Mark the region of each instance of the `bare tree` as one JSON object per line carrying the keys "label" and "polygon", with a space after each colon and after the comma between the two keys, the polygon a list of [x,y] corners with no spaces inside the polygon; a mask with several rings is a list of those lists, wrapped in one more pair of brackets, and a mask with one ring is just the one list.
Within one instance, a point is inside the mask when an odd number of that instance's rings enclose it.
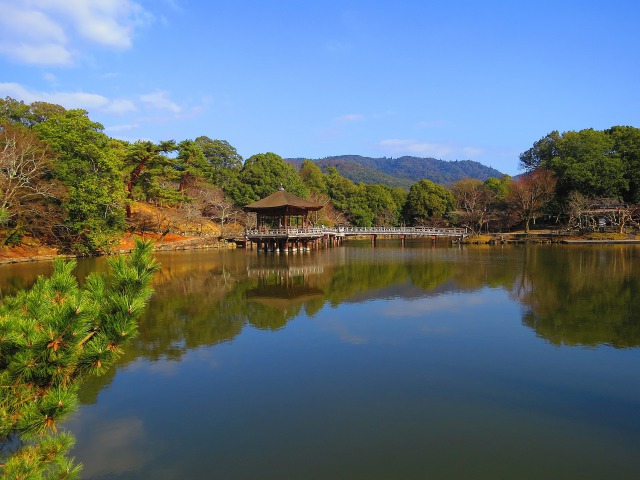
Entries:
{"label": "bare tree", "polygon": [[235,218],[242,211],[232,203],[226,196],[221,188],[208,184],[200,183],[189,190],[189,195],[199,200],[202,206],[201,212],[203,217],[210,220],[214,220],[220,222],[221,236],[224,236],[225,223]]}
{"label": "bare tree", "polygon": [[526,173],[516,180],[511,183],[507,197],[507,201],[509,206],[512,210],[524,223],[525,229],[525,233],[529,233],[531,221],[538,217],[548,202],[553,198],[556,184],[556,179],[550,171],[539,168],[531,172]]}
{"label": "bare tree", "polygon": [[465,179],[455,183],[452,188],[452,192],[456,201],[457,209],[456,213],[459,219],[460,223],[469,228],[475,233],[480,232],[484,224],[489,221],[489,216],[491,203],[495,197],[495,193],[486,188],[481,180],[473,179]]}
{"label": "bare tree", "polygon": [[51,154],[37,139],[35,133],[19,125],[3,124],[0,128],[0,208],[2,222],[9,227],[5,232],[3,244],[17,232],[22,230],[39,231],[48,241],[56,237],[55,231],[61,220],[59,206],[51,201],[62,195],[62,186],[50,178],[51,166],[50,162]]}
{"label": "bare tree", "polygon": [[330,198],[327,195],[318,193],[312,193],[309,200],[324,207],[317,211],[312,212],[311,217],[311,223],[314,225],[322,225],[333,226],[347,223],[347,220],[344,214],[336,209],[331,202]]}

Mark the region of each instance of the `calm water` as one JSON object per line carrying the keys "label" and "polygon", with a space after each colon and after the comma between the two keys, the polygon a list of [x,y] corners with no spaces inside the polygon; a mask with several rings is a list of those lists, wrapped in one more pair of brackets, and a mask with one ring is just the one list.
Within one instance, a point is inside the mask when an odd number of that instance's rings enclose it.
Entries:
{"label": "calm water", "polygon": [[[141,333],[114,371],[83,386],[81,408],[66,424],[78,439],[74,454],[85,465],[85,479],[174,479],[178,478],[277,479],[637,479],[640,472],[640,246],[454,248],[415,243],[404,249],[392,242],[373,249],[365,243],[316,252],[283,256],[249,251],[158,254],[164,268],[157,278],[156,293],[141,323]],[[0,267],[0,285],[5,293],[29,284],[37,274],[48,273],[50,264]],[[105,268],[102,259],[80,262],[79,273]]]}

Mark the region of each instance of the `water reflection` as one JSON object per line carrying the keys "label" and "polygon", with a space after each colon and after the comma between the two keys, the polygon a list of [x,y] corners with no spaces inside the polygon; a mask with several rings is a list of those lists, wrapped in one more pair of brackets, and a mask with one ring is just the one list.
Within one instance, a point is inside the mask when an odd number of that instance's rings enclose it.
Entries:
{"label": "water reflection", "polygon": [[[312,317],[326,305],[334,308],[345,303],[357,303],[380,299],[401,298],[405,299],[432,298],[448,293],[476,291],[488,287],[506,290],[523,305],[522,323],[552,344],[593,346],[604,344],[619,348],[639,346],[640,341],[640,250],[635,246],[555,247],[504,247],[452,249],[342,248],[297,255],[268,255],[242,251],[158,254],[162,269],[155,282],[156,293],[140,325],[140,335],[125,357],[124,363],[136,357],[178,359],[189,349],[231,341],[248,325],[262,329],[277,330],[302,313]],[[51,264],[8,266],[0,269],[0,287],[4,293],[29,286],[38,274],[47,274]],[[104,270],[104,260],[79,261],[78,270],[82,276],[93,269]]]}
{"label": "water reflection", "polygon": [[[639,248],[631,247],[356,248],[350,247],[293,255],[258,254],[254,252],[187,252],[158,254],[163,269],[155,280],[156,293],[141,321],[140,335],[129,346],[117,369],[85,383],[80,391],[83,406],[68,426],[78,437],[76,451],[90,478],[209,478],[213,470],[223,478],[538,478],[555,476],[589,478],[635,478],[637,471],[640,384],[635,373],[640,359],[638,326]],[[104,268],[102,259],[79,263],[79,271]],[[0,288],[8,285],[0,270]],[[609,345],[626,351],[595,347]]]}
{"label": "water reflection", "polygon": [[640,281],[638,252],[637,248],[572,249],[554,249],[547,251],[528,249],[524,257],[523,270],[513,290],[517,298],[528,308],[523,317],[523,323],[534,329],[539,336],[556,345],[578,345],[593,346],[604,344],[618,348],[635,347],[640,344]]}
{"label": "water reflection", "polygon": [[539,336],[556,345],[572,345],[630,347],[640,345],[639,249],[632,247],[565,248],[561,247],[510,247],[502,248],[419,250],[345,248],[302,255],[258,255],[247,251],[230,254],[166,255],[159,258],[164,267],[156,285],[157,293],[141,323],[141,337],[132,352],[132,356],[179,358],[185,351],[200,345],[210,345],[233,340],[247,324],[262,329],[277,330],[302,313],[312,317],[326,305],[335,308],[342,304],[394,298],[435,298],[447,293],[472,292],[488,287],[506,290],[523,305],[523,324],[535,330]]}

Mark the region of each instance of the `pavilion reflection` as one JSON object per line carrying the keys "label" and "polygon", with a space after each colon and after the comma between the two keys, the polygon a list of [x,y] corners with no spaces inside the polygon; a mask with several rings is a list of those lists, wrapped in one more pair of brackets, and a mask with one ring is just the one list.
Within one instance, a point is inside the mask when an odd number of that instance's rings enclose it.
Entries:
{"label": "pavilion reflection", "polygon": [[321,301],[326,297],[323,289],[319,287],[324,270],[323,265],[298,263],[294,262],[293,266],[286,263],[277,265],[248,267],[247,271],[249,278],[257,279],[257,286],[246,291],[246,298],[251,301],[257,302],[266,307],[282,311],[299,311],[306,303]]}

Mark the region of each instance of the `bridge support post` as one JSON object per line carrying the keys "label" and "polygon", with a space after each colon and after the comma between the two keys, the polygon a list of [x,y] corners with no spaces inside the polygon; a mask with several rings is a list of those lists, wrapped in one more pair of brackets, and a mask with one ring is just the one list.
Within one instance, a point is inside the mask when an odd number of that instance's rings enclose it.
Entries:
{"label": "bridge support post", "polygon": [[400,237],[401,241],[401,247],[404,248],[405,246],[405,237],[406,237],[405,235],[401,235]]}
{"label": "bridge support post", "polygon": [[372,236],[371,234],[371,246],[375,248],[376,242],[377,235],[373,234]]}

